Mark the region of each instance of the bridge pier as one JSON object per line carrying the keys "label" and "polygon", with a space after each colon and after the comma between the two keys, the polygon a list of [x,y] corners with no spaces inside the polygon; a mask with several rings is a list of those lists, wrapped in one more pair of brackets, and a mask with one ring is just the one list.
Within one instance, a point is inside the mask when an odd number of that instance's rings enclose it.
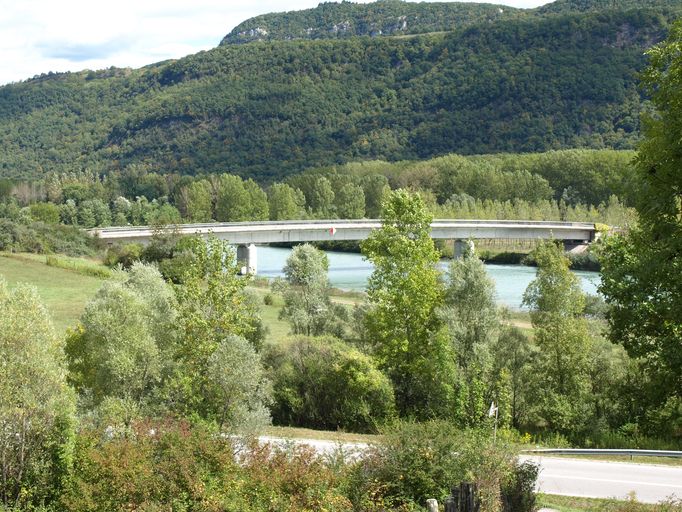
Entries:
{"label": "bridge pier", "polygon": [[237,245],[237,260],[241,265],[240,273],[244,275],[248,274],[253,275],[257,275],[257,249],[255,244],[250,244],[246,245]]}
{"label": "bridge pier", "polygon": [[475,250],[475,246],[473,240],[470,239],[466,240],[454,240],[454,259],[462,259],[465,255],[470,253],[473,254]]}
{"label": "bridge pier", "polygon": [[575,240],[564,240],[563,243],[565,253],[576,254],[581,254],[586,252],[589,248],[589,243],[585,241]]}

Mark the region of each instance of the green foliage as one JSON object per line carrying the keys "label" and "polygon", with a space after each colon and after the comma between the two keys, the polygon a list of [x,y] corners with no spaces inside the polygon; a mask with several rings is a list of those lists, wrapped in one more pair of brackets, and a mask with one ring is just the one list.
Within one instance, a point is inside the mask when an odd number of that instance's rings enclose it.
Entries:
{"label": "green foliage", "polygon": [[176,346],[176,335],[175,325],[178,315],[174,293],[155,267],[135,262],[121,280],[107,281],[91,302],[87,305],[79,327],[69,335],[67,342],[67,353],[69,361],[70,379],[80,393],[92,402],[90,406],[98,406],[106,398],[131,401],[139,406],[153,405],[153,396],[163,381],[168,379]]}
{"label": "green foliage", "polygon": [[33,203],[29,208],[31,217],[36,221],[42,222],[48,224],[57,224],[60,220],[60,210],[58,206],[52,203],[41,203]]}
{"label": "green foliage", "polygon": [[268,189],[270,220],[279,220],[300,219],[304,218],[305,196],[297,189],[295,189],[286,184],[280,183],[276,183]]}
{"label": "green foliage", "polygon": [[252,220],[268,220],[269,216],[267,198],[265,194],[256,183],[251,180],[244,181],[237,176],[223,173],[220,178],[216,201],[216,220],[230,222]]}
{"label": "green foliage", "polygon": [[491,347],[496,343],[500,328],[495,297],[494,283],[487,274],[483,262],[477,258],[474,252],[469,249],[463,257],[451,263],[446,276],[444,306],[440,313],[447,328],[448,337],[456,362],[458,371],[455,380],[455,388],[457,403],[455,415],[459,424],[470,426],[479,424],[486,418],[491,401],[499,402],[500,397],[493,394],[493,383]]}
{"label": "green foliage", "polygon": [[327,275],[328,269],[328,259],[325,253],[308,244],[304,244],[294,247],[283,270],[286,277],[285,281],[278,280],[273,283],[273,289],[280,292],[284,300],[284,305],[280,312],[279,318],[289,320],[292,334],[299,334],[316,336],[324,334],[343,336],[345,332],[345,325],[348,315],[346,309],[341,305],[333,304],[330,297],[331,289]]}
{"label": "green foliage", "polygon": [[376,432],[379,427],[395,418],[394,396],[390,381],[377,368],[372,358],[331,337],[317,338],[299,337],[269,348],[266,361],[272,375],[275,402],[272,411],[274,422],[280,424],[328,430],[340,429],[353,432]]}
{"label": "green foliage", "polygon": [[373,3],[361,4],[349,2],[331,3],[322,3],[315,8],[291,12],[260,15],[243,22],[236,27],[222,40],[221,45],[234,44],[241,44],[254,41],[264,41],[302,39],[347,38],[355,36],[381,36],[415,34],[445,31],[462,28],[479,23],[514,18],[523,11],[505,6],[504,10],[494,5],[479,5],[472,3],[444,3],[419,4],[394,0],[381,0]]}
{"label": "green foliage", "polygon": [[[646,120],[645,135],[637,160],[637,182],[640,192],[636,206],[640,221],[639,228],[632,231],[626,236],[609,236],[602,253],[603,265],[601,291],[610,307],[608,315],[612,341],[623,344],[630,356],[641,359],[643,367],[650,382],[647,395],[652,411],[658,408],[665,409],[668,402],[679,404],[682,400],[682,359],[680,348],[682,341],[682,274],[679,255],[682,250],[682,202],[680,198],[681,176],[679,171],[680,159],[680,140],[674,135],[682,128],[680,120],[680,85],[682,25],[678,23],[673,26],[668,39],[648,52],[650,65],[643,75],[644,85],[652,95],[652,101],[656,109],[656,117]],[[678,411],[673,416],[669,432],[679,436],[682,419],[679,406],[670,408]]]}
{"label": "green foliage", "polygon": [[336,206],[336,212],[339,218],[346,219],[357,219],[365,217],[365,197],[363,189],[361,186],[348,183],[341,188],[336,194],[335,198]]}
{"label": "green foliage", "polygon": [[511,448],[502,443],[494,444],[488,432],[458,430],[451,424],[441,421],[433,421],[423,423],[409,423],[401,422],[385,431],[382,444],[375,446],[361,463],[357,478],[363,483],[357,487],[364,491],[355,501],[366,500],[360,505],[371,509],[370,504],[381,510],[382,506],[392,509],[410,503],[424,504],[428,498],[435,498],[441,501],[450,494],[452,486],[464,481],[477,483],[483,511],[501,511],[500,493],[501,486],[512,480],[514,472],[515,459]]}
{"label": "green foliage", "polygon": [[[226,45],[181,59],[151,65],[142,69],[54,74],[0,87],[0,135],[7,149],[0,157],[0,172],[3,177],[34,178],[45,175],[43,169],[72,174],[73,169],[89,168],[100,174],[125,173],[124,179],[109,178],[99,183],[67,182],[51,189],[78,204],[90,199],[97,188],[123,190],[126,196],[164,197],[174,185],[148,171],[197,175],[229,171],[268,182],[313,166],[333,165],[355,160],[392,160],[421,159],[454,152],[465,154],[547,151],[559,148],[632,148],[639,138],[639,115],[645,106],[634,77],[644,66],[643,49],[662,38],[673,15],[665,9],[613,10],[596,13],[577,13],[564,16],[511,16],[492,23],[475,15],[480,24],[449,33],[396,38],[355,38],[309,41],[281,41],[242,45]],[[454,4],[417,4],[397,2],[398,9],[470,9],[496,13],[498,7]],[[341,4],[340,9],[368,9],[367,5]],[[453,27],[444,16],[436,21]],[[513,10],[505,6],[502,19]],[[560,196],[565,187],[553,187]],[[319,8],[335,10],[331,3]]]}
{"label": "green foliage", "polygon": [[442,303],[443,289],[436,265],[439,255],[430,236],[431,216],[427,213],[420,197],[399,189],[386,197],[382,213],[382,228],[374,231],[361,245],[363,254],[374,264],[375,269],[369,280],[367,290],[369,306],[365,319],[369,341],[373,344],[380,366],[392,380],[396,395],[396,401],[400,415],[423,419],[451,415],[451,378],[453,370],[451,351],[442,333],[442,322],[437,312]]}
{"label": "green foliage", "polygon": [[143,252],[144,247],[140,244],[136,243],[129,243],[124,245],[114,245],[108,248],[104,260],[105,265],[113,268],[120,264],[123,269],[129,269],[135,262],[140,260]]}
{"label": "green foliage", "polygon": [[308,448],[296,448],[286,451],[267,446],[251,445],[237,457],[237,448],[230,439],[202,426],[190,427],[186,422],[135,422],[129,436],[112,437],[97,431],[86,431],[79,437],[76,449],[74,476],[68,490],[61,499],[60,507],[69,512],[107,512],[132,508],[140,510],[207,510],[295,512],[305,510],[327,510],[331,512],[349,512],[353,509],[343,494],[341,478]]}
{"label": "green foliage", "polygon": [[524,304],[530,307],[535,340],[540,350],[535,366],[537,373],[535,399],[538,417],[552,428],[565,433],[579,430],[590,413],[587,397],[589,390],[589,357],[592,347],[592,341],[588,333],[587,323],[583,316],[585,300],[576,275],[570,272],[569,263],[562,250],[553,240],[539,246],[533,253],[538,266],[537,278],[531,282],[524,294]]}
{"label": "green foliage", "polygon": [[0,508],[28,509],[53,500],[66,480],[70,469],[75,425],[75,396],[66,381],[63,346],[53,328],[47,311],[41,303],[35,289],[22,285],[9,292],[5,280],[0,280],[0,426],[0,470],[2,477],[0,484]]}
{"label": "green foliage", "polygon": [[[177,322],[179,330],[179,345],[176,355],[178,370],[170,390],[172,398],[185,413],[196,413],[204,417],[213,417],[215,404],[206,394],[207,389],[212,385],[209,370],[214,353],[231,336],[246,337],[257,349],[262,342],[263,332],[254,302],[246,298],[244,290],[249,278],[238,276],[238,265],[234,250],[225,242],[212,237],[205,240],[198,237],[187,238],[187,248],[193,256],[185,262],[181,284],[176,289],[179,306],[179,316]],[[249,368],[238,368],[242,372],[248,372]]]}
{"label": "green foliage", "polygon": [[85,233],[75,227],[46,224],[39,222],[31,222],[27,224],[21,221],[15,221],[0,217],[0,250],[11,252],[29,252],[41,254],[58,253],[73,256],[92,255],[96,254],[97,241]]}
{"label": "green foliage", "polygon": [[495,344],[492,348],[494,363],[493,375],[505,374],[507,379],[508,394],[509,402],[500,401],[499,406],[501,412],[500,417],[508,416],[511,421],[511,426],[519,428],[521,424],[529,424],[529,414],[531,395],[528,391],[536,373],[534,367],[534,360],[537,349],[523,332],[516,327],[504,327],[501,331]]}
{"label": "green foliage", "polygon": [[231,335],[223,340],[209,358],[207,367],[208,386],[206,390],[207,399],[212,405],[209,417],[216,421],[220,429],[227,425],[233,430],[253,432],[258,428],[270,423],[270,414],[267,408],[271,400],[270,383],[265,377],[259,354],[255,350],[252,344],[242,337]]}

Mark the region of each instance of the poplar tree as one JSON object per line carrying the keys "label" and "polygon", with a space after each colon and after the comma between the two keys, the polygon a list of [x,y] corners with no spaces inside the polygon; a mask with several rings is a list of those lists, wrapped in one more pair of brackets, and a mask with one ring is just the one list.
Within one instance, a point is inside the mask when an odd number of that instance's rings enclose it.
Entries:
{"label": "poplar tree", "polygon": [[373,232],[361,245],[363,254],[374,264],[375,269],[369,280],[367,289],[369,308],[365,318],[367,332],[382,368],[389,376],[394,386],[397,406],[401,415],[418,419],[448,416],[452,414],[452,381],[454,370],[452,354],[443,330],[443,324],[437,309],[442,305],[444,292],[437,265],[439,254],[430,236],[431,217],[419,196],[401,189],[390,193],[383,203],[381,228]]}

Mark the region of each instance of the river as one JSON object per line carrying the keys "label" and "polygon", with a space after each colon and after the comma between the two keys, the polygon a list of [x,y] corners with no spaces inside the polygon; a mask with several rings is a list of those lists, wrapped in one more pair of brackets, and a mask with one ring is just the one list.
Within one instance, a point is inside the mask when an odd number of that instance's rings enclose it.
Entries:
{"label": "river", "polygon": [[[507,265],[487,264],[486,269],[496,285],[496,297],[499,303],[513,309],[521,309],[522,296],[529,283],[535,278],[537,268],[518,265]],[[359,254],[327,251],[330,265],[329,278],[333,287],[349,290],[364,290],[368,279],[372,272],[373,266]],[[282,269],[292,249],[263,246],[259,246],[257,256],[258,276],[271,278],[283,276]],[[574,271],[579,278],[583,289],[586,293],[596,294],[600,278],[598,272]],[[439,265],[445,270],[449,262],[444,260]]]}

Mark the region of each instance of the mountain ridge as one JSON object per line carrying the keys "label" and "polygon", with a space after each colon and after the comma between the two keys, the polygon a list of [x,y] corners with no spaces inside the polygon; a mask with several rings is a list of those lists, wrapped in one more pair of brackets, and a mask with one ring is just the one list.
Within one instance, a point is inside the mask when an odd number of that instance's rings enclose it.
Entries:
{"label": "mountain ridge", "polygon": [[397,38],[354,38],[262,42],[257,44],[225,45],[181,59],[152,64],[136,70],[119,69],[48,75],[0,88],[0,177],[35,179],[50,171],[63,172],[86,169],[101,173],[134,166],[161,173],[198,174],[230,171],[265,182],[279,179],[307,168],[373,159],[412,160],[453,153],[531,152],[567,148],[633,148],[639,138],[639,116],[646,104],[635,79],[645,63],[644,50],[665,36],[671,16],[653,9],[527,17],[480,24],[444,34]]}

